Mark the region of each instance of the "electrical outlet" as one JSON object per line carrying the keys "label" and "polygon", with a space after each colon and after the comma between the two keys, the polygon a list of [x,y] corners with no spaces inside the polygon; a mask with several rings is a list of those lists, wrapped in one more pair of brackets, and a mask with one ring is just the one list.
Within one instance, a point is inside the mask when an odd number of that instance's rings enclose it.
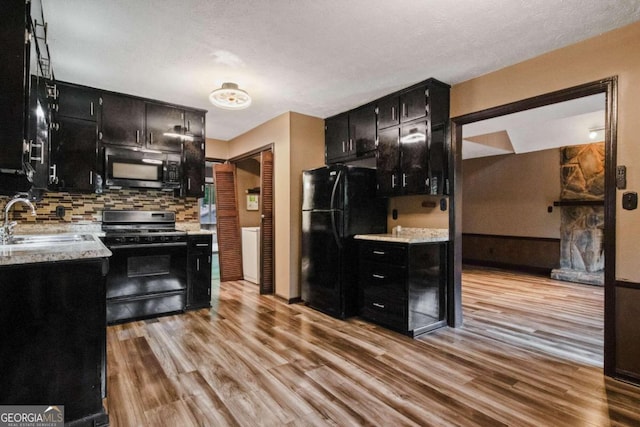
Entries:
{"label": "electrical outlet", "polygon": [[56,208],[55,212],[57,217],[60,218],[64,218],[65,214],[65,210],[64,206],[60,205],[59,204]]}

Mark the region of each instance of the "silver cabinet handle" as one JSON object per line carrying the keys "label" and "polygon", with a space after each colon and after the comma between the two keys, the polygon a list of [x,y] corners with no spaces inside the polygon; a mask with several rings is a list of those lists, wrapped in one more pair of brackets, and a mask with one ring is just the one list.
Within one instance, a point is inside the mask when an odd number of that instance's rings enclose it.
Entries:
{"label": "silver cabinet handle", "polygon": [[89,179],[91,186],[93,183],[93,173],[91,170],[89,173],[90,179]]}
{"label": "silver cabinet handle", "polygon": [[90,115],[93,116],[94,116],[94,104],[92,100],[90,103]]}
{"label": "silver cabinet handle", "polygon": [[98,135],[99,136],[99,140],[102,140],[103,138],[103,134],[101,130]]}
{"label": "silver cabinet handle", "polygon": [[392,188],[395,188],[396,185],[395,180],[396,176],[395,178],[395,174],[393,174],[392,177]]}
{"label": "silver cabinet handle", "polygon": [[209,245],[206,243],[198,243],[197,242],[196,247],[206,247]]}
{"label": "silver cabinet handle", "polygon": [[346,145],[344,139],[342,142],[341,140],[342,146],[342,152],[344,153],[346,151],[345,148]]}
{"label": "silver cabinet handle", "polygon": [[385,307],[385,305],[380,303],[372,303],[372,305],[378,308],[380,308],[384,309]]}
{"label": "silver cabinet handle", "polygon": [[191,180],[192,179],[188,178],[188,190],[191,190]]}
{"label": "silver cabinet handle", "polygon": [[396,111],[395,107],[392,106],[391,108],[391,112],[392,120],[397,120],[396,115]]}
{"label": "silver cabinet handle", "polygon": [[58,180],[57,175],[57,166],[58,165],[54,164],[48,168],[51,170],[51,174],[49,176],[49,182],[52,184],[57,184]]}
{"label": "silver cabinet handle", "polygon": [[201,270],[200,269],[200,260],[198,257],[196,260],[197,271]]}
{"label": "silver cabinet handle", "polygon": [[402,103],[402,113],[403,117],[407,117],[408,115],[406,104],[407,103]]}
{"label": "silver cabinet handle", "polygon": [[136,143],[139,143],[140,141],[140,131],[138,130],[136,130]]}
{"label": "silver cabinet handle", "polygon": [[386,252],[385,251],[381,251],[375,250],[374,249],[373,254],[378,255],[386,255]]}
{"label": "silver cabinet handle", "polygon": [[403,187],[404,189],[407,185],[406,182],[406,173],[404,173],[402,174],[403,180]]}
{"label": "silver cabinet handle", "polygon": [[385,279],[386,277],[382,275],[376,274],[372,274],[372,277],[378,279]]}

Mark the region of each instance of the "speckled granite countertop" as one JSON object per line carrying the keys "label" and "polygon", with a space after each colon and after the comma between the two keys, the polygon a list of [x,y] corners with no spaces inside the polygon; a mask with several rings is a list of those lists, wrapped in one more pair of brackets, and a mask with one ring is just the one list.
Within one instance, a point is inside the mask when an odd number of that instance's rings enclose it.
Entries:
{"label": "speckled granite countertop", "polygon": [[90,233],[82,233],[86,236],[86,240],[69,242],[63,242],[44,244],[4,245],[0,245],[0,266],[37,263],[65,261],[109,257],[113,254],[105,247],[96,234]]}
{"label": "speckled granite countertop", "polygon": [[354,239],[381,241],[412,244],[419,243],[444,242],[449,241],[449,229],[419,228],[405,228],[403,227],[399,233],[377,234],[370,234],[356,235]]}

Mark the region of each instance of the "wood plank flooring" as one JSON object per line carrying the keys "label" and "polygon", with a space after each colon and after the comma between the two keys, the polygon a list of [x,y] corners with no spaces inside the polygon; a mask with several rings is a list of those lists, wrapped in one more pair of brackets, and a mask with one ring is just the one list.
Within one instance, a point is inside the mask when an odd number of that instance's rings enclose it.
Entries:
{"label": "wood plank flooring", "polygon": [[[299,304],[289,305],[271,296],[260,296],[256,286],[245,282],[225,282],[220,285],[219,299],[214,309],[108,327],[108,409],[112,426],[454,426],[609,426],[640,425],[640,388],[603,377],[601,365],[602,289],[495,271],[466,270],[463,277],[465,326],[457,329],[446,328],[414,340],[355,318],[341,322]],[[574,346],[573,356],[567,342]]]}

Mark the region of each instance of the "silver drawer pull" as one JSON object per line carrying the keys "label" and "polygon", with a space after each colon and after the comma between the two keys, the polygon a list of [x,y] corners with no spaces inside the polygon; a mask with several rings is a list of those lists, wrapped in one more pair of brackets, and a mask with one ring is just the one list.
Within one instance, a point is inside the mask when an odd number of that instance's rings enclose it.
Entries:
{"label": "silver drawer pull", "polygon": [[385,279],[385,276],[377,274],[372,274],[372,277],[378,279]]}
{"label": "silver drawer pull", "polygon": [[376,303],[372,303],[373,306],[379,308],[384,309],[385,307],[385,305],[384,304]]}
{"label": "silver drawer pull", "polygon": [[386,252],[384,251],[379,251],[375,250],[374,249],[373,254],[378,255],[386,255]]}
{"label": "silver drawer pull", "polygon": [[208,243],[198,243],[197,242],[196,247],[207,247],[208,245]]}

